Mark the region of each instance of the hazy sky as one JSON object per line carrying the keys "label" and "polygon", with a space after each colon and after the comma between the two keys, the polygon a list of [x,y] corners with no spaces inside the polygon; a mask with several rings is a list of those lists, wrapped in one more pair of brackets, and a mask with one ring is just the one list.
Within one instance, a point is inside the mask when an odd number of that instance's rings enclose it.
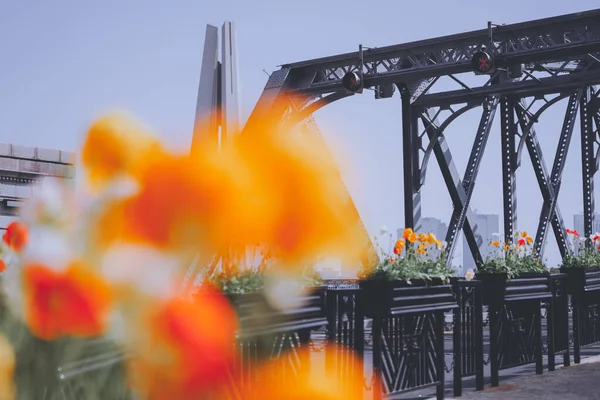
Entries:
{"label": "hazy sky", "polygon": [[[18,1],[0,0],[0,141],[33,146],[76,150],[87,125],[97,116],[113,109],[127,109],[158,131],[174,146],[186,150],[190,144],[206,23],[220,26],[226,20],[235,21],[238,34],[242,116],[245,121],[268,79],[263,70],[272,71],[280,64],[356,50],[359,44],[376,47],[484,28],[489,20],[497,24],[511,23],[598,8],[597,0],[539,3],[514,0],[484,2],[468,0],[454,1],[406,2],[387,0],[350,6],[348,2],[305,0],[298,2],[226,0],[214,1],[170,0],[90,0]],[[400,97],[376,101],[370,91],[327,107],[315,116],[339,163],[344,178],[370,232],[375,235],[382,223],[393,229],[403,226],[403,206]],[[483,212],[502,213],[498,112],[495,127],[486,152],[473,198],[473,207]],[[535,232],[542,200],[527,154],[518,172],[519,228]],[[559,202],[568,227],[572,225],[572,215],[581,211],[580,140],[575,136],[568,159]],[[438,169],[433,158],[423,193],[423,214],[449,220],[452,207]],[[479,110],[470,112],[449,127],[446,134],[458,168],[463,172],[479,117]],[[566,103],[560,102],[536,127],[550,169]],[[550,263],[556,263],[558,254],[554,240],[550,234],[547,255]]]}

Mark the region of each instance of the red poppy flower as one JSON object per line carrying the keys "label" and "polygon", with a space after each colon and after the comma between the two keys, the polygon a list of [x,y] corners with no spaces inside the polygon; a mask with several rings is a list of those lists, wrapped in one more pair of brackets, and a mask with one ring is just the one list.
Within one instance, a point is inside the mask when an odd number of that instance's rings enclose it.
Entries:
{"label": "red poppy flower", "polygon": [[210,288],[203,288],[195,297],[193,301],[178,298],[170,300],[152,313],[146,322],[148,341],[141,341],[137,356],[131,360],[130,370],[135,388],[149,400],[177,399],[182,400],[202,398],[225,384],[233,366],[235,335],[237,324],[236,316],[228,300],[217,290]]}
{"label": "red poppy flower", "polygon": [[16,252],[21,252],[27,244],[29,240],[29,233],[26,225],[18,221],[14,221],[8,225],[5,232],[3,236],[3,240],[6,245],[10,248]]}
{"label": "red poppy flower", "polygon": [[57,271],[40,264],[28,264],[23,267],[23,276],[25,300],[25,319],[32,332],[41,339],[48,340],[54,340],[64,335],[79,336],[97,336],[103,333],[105,327],[104,320],[111,304],[111,294],[110,289],[105,282],[91,272],[74,263],[63,271]]}
{"label": "red poppy flower", "polygon": [[566,233],[572,235],[576,236],[580,236],[580,235],[576,230],[566,229]]}

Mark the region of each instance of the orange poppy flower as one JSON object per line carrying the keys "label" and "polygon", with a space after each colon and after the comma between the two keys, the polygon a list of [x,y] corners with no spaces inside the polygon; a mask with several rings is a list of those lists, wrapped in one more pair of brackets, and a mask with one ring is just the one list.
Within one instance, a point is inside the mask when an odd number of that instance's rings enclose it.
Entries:
{"label": "orange poppy flower", "polygon": [[0,272],[2,272],[6,271],[7,266],[6,265],[5,261],[4,260],[0,258]]}
{"label": "orange poppy flower", "polygon": [[492,246],[496,247],[500,246],[500,241],[492,241],[491,244]]}
{"label": "orange poppy flower", "polygon": [[236,178],[235,194],[232,208],[227,214],[229,219],[223,226],[236,226],[227,232],[229,239],[239,243],[259,241],[276,250],[279,258],[288,261],[303,259],[308,255],[332,251],[342,255],[354,250],[353,223],[348,205],[344,201],[345,191],[334,181],[340,177],[334,164],[328,162],[328,156],[310,136],[303,136],[302,141],[295,140],[295,136],[286,131],[268,135],[252,131],[252,135],[241,135],[232,142],[224,155],[229,173]]}
{"label": "orange poppy flower", "polygon": [[33,333],[43,340],[54,340],[64,335],[79,336],[96,336],[102,334],[105,328],[105,318],[110,309],[111,303],[111,292],[106,283],[92,272],[75,263],[64,270],[57,271],[40,264],[28,264],[23,267],[23,278],[25,301],[25,308],[24,313],[26,322]]}
{"label": "orange poppy flower", "polygon": [[170,300],[152,312],[145,321],[146,337],[142,331],[134,344],[137,351],[129,366],[132,385],[148,400],[176,399],[181,400],[202,398],[225,384],[233,366],[235,335],[237,323],[235,314],[227,299],[217,290],[205,287],[195,296],[194,301],[178,298]]}
{"label": "orange poppy flower", "polygon": [[405,241],[404,239],[400,239],[396,241],[396,242],[393,250],[395,254],[400,254],[402,253],[405,246]]}
{"label": "orange poppy flower", "polygon": [[29,240],[29,234],[27,226],[23,223],[18,221],[14,221],[9,224],[3,236],[3,241],[7,246],[13,250],[18,253],[23,251]]}
{"label": "orange poppy flower", "polygon": [[414,242],[418,241],[418,237],[416,233],[412,232],[408,235],[407,240],[411,243],[416,243]]}
{"label": "orange poppy flower", "polygon": [[433,233],[429,233],[427,236],[427,244],[432,245],[436,244],[438,241],[434,234]]}
{"label": "orange poppy flower", "polygon": [[413,232],[412,228],[405,228],[403,232],[403,237],[406,241],[408,238]]}
{"label": "orange poppy flower", "polygon": [[127,242],[147,244],[162,249],[173,249],[183,246],[196,246],[200,243],[217,242],[224,239],[219,218],[224,215],[229,207],[230,192],[228,188],[227,178],[207,163],[199,164],[187,156],[162,155],[148,160],[138,173],[139,192],[130,197],[110,205],[99,216],[97,225],[98,245],[105,246],[118,239],[122,239]]}
{"label": "orange poppy flower", "polygon": [[82,162],[89,176],[88,181],[95,187],[101,186],[121,174],[134,173],[138,164],[144,162],[155,153],[159,155],[163,151],[158,141],[145,133],[133,120],[123,115],[109,115],[94,122],[88,131],[86,138],[81,150]]}
{"label": "orange poppy flower", "polygon": [[[299,400],[311,399],[318,400],[356,400],[363,399],[363,382],[361,374],[349,374],[348,379],[342,384],[340,380],[336,379],[338,375],[335,366],[326,367],[324,371],[316,366],[309,368],[299,368],[292,373],[282,361],[274,359],[258,369],[255,373],[259,377],[258,382],[265,382],[248,393],[244,393],[244,399],[251,400],[278,400],[282,399]],[[357,358],[349,355],[344,361],[347,367],[346,371],[362,371],[362,365]],[[310,358],[307,350],[301,350],[296,354],[299,360]]]}

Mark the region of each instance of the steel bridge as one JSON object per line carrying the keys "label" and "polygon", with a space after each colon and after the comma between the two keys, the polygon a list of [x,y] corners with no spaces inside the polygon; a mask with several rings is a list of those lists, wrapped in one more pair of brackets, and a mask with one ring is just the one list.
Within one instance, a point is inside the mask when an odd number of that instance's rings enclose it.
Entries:
{"label": "steel bridge", "polygon": [[[485,29],[386,47],[365,49],[360,46],[357,52],[286,64],[271,74],[261,96],[244,129],[251,129],[267,117],[316,128],[311,114],[334,101],[362,93],[362,89],[374,89],[376,98],[391,97],[396,87],[401,94],[405,225],[418,230],[421,213],[421,193],[430,157],[435,156],[454,206],[446,238],[449,260],[451,260],[458,233],[463,230],[474,260],[478,263],[482,261],[480,250],[482,240],[470,202],[493,121],[499,108],[501,130],[502,158],[503,221],[505,240],[510,242],[516,229],[517,216],[516,175],[524,149],[529,153],[543,200],[534,246],[541,258],[549,228],[554,232],[562,256],[569,252],[562,214],[557,202],[566,158],[578,119],[581,138],[581,166],[585,236],[591,236],[594,210],[594,178],[599,167],[600,89],[594,86],[600,84],[600,9],[503,26],[490,24]],[[456,167],[444,133],[447,127],[466,112],[476,108],[481,109],[481,117],[465,172],[461,175]],[[562,99],[568,100],[558,146],[551,166],[546,163],[535,128],[542,114]],[[371,262],[374,256],[372,243],[357,213],[357,228],[363,231],[365,242],[363,262]],[[441,77],[447,77],[459,83],[460,90],[434,92]],[[485,77],[480,85],[469,86],[458,76],[476,73]],[[478,70],[477,57],[483,57],[490,68]],[[442,118],[442,111],[449,112],[449,116]],[[355,207],[349,198],[348,207]]]}

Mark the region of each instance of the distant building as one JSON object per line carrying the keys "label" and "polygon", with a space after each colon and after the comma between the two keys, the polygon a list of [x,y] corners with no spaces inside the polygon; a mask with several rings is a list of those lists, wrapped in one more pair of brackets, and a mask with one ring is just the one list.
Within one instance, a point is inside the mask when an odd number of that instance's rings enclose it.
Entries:
{"label": "distant building", "polygon": [[[577,231],[581,235],[585,235],[584,224],[584,217],[583,213],[579,213],[574,215],[573,220],[573,229]],[[593,217],[592,226],[592,233],[600,232],[600,214],[594,213]]]}
{"label": "distant building", "polygon": [[64,179],[68,182],[74,183],[76,157],[75,153],[58,150],[21,146],[4,143],[0,143],[0,229],[4,230],[10,223],[18,218],[18,212],[22,202],[30,198],[44,178],[48,177]]}
{"label": "distant building", "polygon": [[[491,253],[492,249],[490,242],[498,239],[498,237],[493,234],[499,233],[499,215],[495,214],[476,214],[478,227],[478,232],[481,236],[483,240],[480,250],[482,258],[485,260],[487,256]],[[476,270],[476,265],[471,253],[468,243],[464,235],[463,236],[463,263],[462,268],[458,268],[460,276],[464,274],[468,269]]]}

